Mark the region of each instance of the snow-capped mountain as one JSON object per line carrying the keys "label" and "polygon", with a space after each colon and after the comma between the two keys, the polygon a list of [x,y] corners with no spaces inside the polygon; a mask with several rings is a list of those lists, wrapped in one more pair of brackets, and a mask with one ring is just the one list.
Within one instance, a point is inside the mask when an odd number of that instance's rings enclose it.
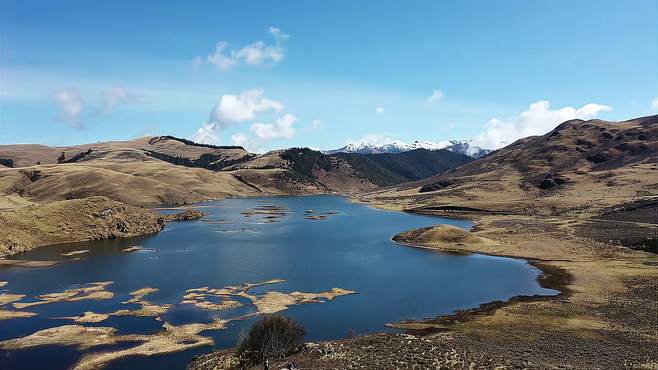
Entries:
{"label": "snow-capped mountain", "polygon": [[334,150],[330,150],[324,152],[327,154],[339,153],[341,152],[348,153],[369,154],[392,153],[398,153],[407,151],[412,150],[408,145],[400,141],[395,141],[385,144],[373,144],[365,142],[355,143],[351,143],[341,148]]}
{"label": "snow-capped mountain", "polygon": [[456,140],[451,140],[449,145],[444,148],[453,152],[464,154],[473,158],[479,158],[491,152],[491,149],[487,149],[474,145],[472,145],[470,140],[464,140],[460,141]]}
{"label": "snow-capped mountain", "polygon": [[373,144],[365,142],[357,143],[351,143],[339,149],[325,151],[324,154],[343,153],[374,154],[389,153],[399,153],[419,149],[435,150],[444,149],[454,152],[464,154],[474,158],[478,158],[492,151],[488,149],[484,149],[474,145],[470,144],[470,141],[457,141],[459,140],[443,141],[437,143],[429,141],[421,141],[417,140],[411,143],[406,143],[396,140],[389,143],[383,144]]}

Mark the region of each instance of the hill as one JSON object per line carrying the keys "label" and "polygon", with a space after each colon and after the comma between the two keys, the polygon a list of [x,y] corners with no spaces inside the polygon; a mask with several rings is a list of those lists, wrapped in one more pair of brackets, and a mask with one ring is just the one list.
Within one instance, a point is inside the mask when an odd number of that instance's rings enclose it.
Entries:
{"label": "hill", "polygon": [[164,222],[157,213],[131,206],[102,197],[91,197],[84,199],[53,202],[45,205],[35,205],[0,213],[0,222],[3,226],[0,230],[0,257],[10,254],[19,253],[38,246],[73,241],[126,237],[159,232],[164,226]]}
{"label": "hill", "polygon": [[389,153],[361,155],[357,154],[339,153],[332,155],[347,162],[372,183],[381,186],[385,186],[424,179],[457,167],[472,161],[472,158],[463,154],[455,153],[444,149],[438,150],[417,149],[396,154]]}
{"label": "hill", "polygon": [[422,149],[399,153],[369,154],[344,153],[326,154],[306,148],[292,148],[287,150],[273,151],[249,161],[245,161],[226,168],[226,170],[245,169],[271,169],[276,168],[289,170],[302,181],[313,183],[330,191],[341,192],[357,192],[426,178],[469,162],[473,158],[445,150],[433,151]]}
{"label": "hill", "polygon": [[181,204],[234,196],[323,193],[332,192],[356,192],[428,177],[467,162],[470,158],[445,151],[414,151],[393,155],[389,154],[379,158],[355,155],[337,155],[329,156],[313,150],[296,148],[269,152],[263,155],[255,155],[237,146],[219,146],[200,144],[170,136],[158,136],[125,141],[116,141],[65,147],[53,147],[25,144],[0,146],[0,156],[3,165],[0,169],[0,208],[10,208],[35,202],[41,203],[69,199],[79,199],[91,196],[105,196],[131,205]]}
{"label": "hill", "polygon": [[486,156],[457,168],[423,180],[378,190],[359,196],[359,200],[386,207],[424,213],[453,215],[460,214],[506,214],[547,217],[575,217],[583,221],[575,230],[578,234],[607,242],[612,240],[624,245],[651,250],[658,248],[655,237],[658,209],[658,115],[619,122],[571,120],[563,123],[545,135],[525,138]]}
{"label": "hill", "polygon": [[[69,199],[77,199],[99,195],[129,204],[136,205],[181,204],[241,194],[248,196],[261,192],[245,184],[233,174],[175,165],[153,157],[153,153],[170,157],[197,160],[206,154],[225,161],[236,161],[251,155],[242,148],[213,148],[186,144],[176,139],[164,138],[142,138],[137,140],[108,142],[68,147],[48,147],[40,145],[10,145],[0,146],[0,157],[13,160],[13,167],[0,168],[0,194],[5,199],[12,197],[41,203]],[[57,163],[63,152],[64,160]]]}

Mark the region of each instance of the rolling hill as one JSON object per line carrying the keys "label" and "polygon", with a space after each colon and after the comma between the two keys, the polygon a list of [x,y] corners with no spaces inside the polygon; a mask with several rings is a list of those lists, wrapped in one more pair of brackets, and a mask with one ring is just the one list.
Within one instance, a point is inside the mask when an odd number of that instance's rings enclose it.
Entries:
{"label": "rolling hill", "polygon": [[393,200],[398,207],[442,207],[447,210],[472,209],[523,214],[559,214],[565,212],[590,212],[645,197],[656,197],[658,193],[658,115],[619,122],[571,120],[563,123],[545,135],[525,138],[495,152],[457,168],[423,180],[373,192],[362,196],[364,200],[386,203]]}
{"label": "rolling hill", "polygon": [[430,151],[424,150],[385,155],[381,157],[342,154],[328,155],[305,148],[296,148],[269,152],[263,155],[255,155],[237,146],[217,146],[200,144],[171,136],[162,136],[65,147],[53,147],[25,144],[0,146],[0,192],[1,196],[0,208],[12,208],[32,202],[47,202],[69,199],[79,199],[91,196],[106,196],[115,200],[134,205],[181,204],[234,196],[360,192],[428,177],[470,161],[469,157],[446,151]]}

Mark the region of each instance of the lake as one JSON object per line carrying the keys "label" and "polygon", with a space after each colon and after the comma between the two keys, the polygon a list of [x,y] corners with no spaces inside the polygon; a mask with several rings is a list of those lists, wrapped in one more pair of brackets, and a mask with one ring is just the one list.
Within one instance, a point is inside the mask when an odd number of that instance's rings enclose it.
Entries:
{"label": "lake", "polygon": [[[86,312],[106,313],[140,308],[140,302],[123,303],[134,297],[129,294],[147,286],[159,289],[140,299],[154,305],[170,304],[158,316],[111,315],[103,321],[78,324],[87,327],[117,328],[115,335],[153,335],[162,332],[163,323],[179,326],[192,323],[211,323],[214,319],[247,318],[226,323],[224,328],[212,328],[196,334],[214,339],[214,345],[204,345],[168,354],[120,357],[106,363],[108,369],[184,368],[195,355],[234,346],[241,331],[257,319],[258,309],[273,309],[271,303],[282,299],[289,307],[279,313],[297,319],[307,330],[306,340],[345,338],[350,331],[359,334],[389,331],[385,324],[407,319],[429,318],[497,300],[505,300],[518,295],[555,295],[558,291],[542,288],[537,281],[539,271],[522,260],[481,255],[458,255],[397,245],[390,238],[401,231],[438,224],[449,224],[468,229],[473,225],[468,221],[416,215],[379,210],[335,196],[306,196],[229,199],[198,204],[208,215],[200,220],[170,223],[157,235],[129,239],[65,244],[35,249],[16,258],[31,260],[75,260],[43,268],[0,267],[0,281],[8,282],[0,291],[26,295],[20,302],[35,302],[37,295],[84,287],[93,282],[110,282],[103,289],[113,297],[48,303],[22,308],[38,315],[0,321],[0,341],[26,336],[43,329],[75,324],[70,318]],[[22,349],[0,350],[0,369],[64,369],[73,367],[85,353],[131,349],[136,341],[123,341],[96,346],[80,351],[75,347],[50,344]],[[341,294],[332,299],[316,293],[331,292],[331,288],[340,288],[357,294]],[[245,288],[241,284],[265,282],[274,279],[286,280]],[[212,304],[222,303],[229,305],[222,309],[212,309]],[[288,294],[295,291],[317,294],[308,296]],[[225,289],[213,295],[211,289],[238,287]],[[131,246],[140,246],[142,250],[125,250]],[[64,254],[89,249],[83,253]]]}

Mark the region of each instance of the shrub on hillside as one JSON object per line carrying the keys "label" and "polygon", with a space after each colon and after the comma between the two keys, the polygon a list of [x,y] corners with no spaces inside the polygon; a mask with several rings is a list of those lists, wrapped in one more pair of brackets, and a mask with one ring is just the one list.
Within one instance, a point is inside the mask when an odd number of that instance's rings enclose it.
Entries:
{"label": "shrub on hillside", "polygon": [[252,365],[261,363],[268,359],[279,359],[290,355],[302,349],[304,344],[303,339],[306,332],[302,326],[291,318],[283,317],[277,314],[264,316],[255,323],[252,326],[247,334],[241,337],[237,346],[237,352],[242,361]]}

